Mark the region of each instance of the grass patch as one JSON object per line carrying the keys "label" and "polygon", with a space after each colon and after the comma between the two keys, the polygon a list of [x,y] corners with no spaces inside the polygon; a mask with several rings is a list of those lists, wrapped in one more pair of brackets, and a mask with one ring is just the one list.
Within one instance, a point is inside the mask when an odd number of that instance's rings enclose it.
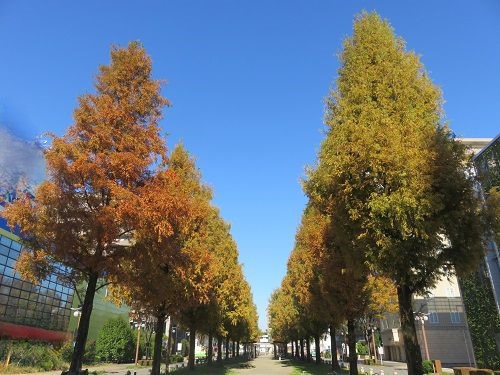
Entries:
{"label": "grass patch", "polygon": [[127,366],[124,368],[129,369],[142,369],[152,367],[150,366],[144,366],[132,364]]}
{"label": "grass patch", "polygon": [[[211,365],[207,365],[207,364],[195,366],[195,371],[200,374],[215,375],[226,375],[235,374],[235,369],[246,369],[254,367],[251,360],[247,360],[242,358],[236,358],[234,359],[224,360],[219,364],[215,362]],[[187,367],[183,367],[185,368],[173,369],[171,372],[179,375],[184,374],[193,374]]]}
{"label": "grass patch", "polygon": [[[325,375],[334,374],[330,364],[317,364],[313,362],[289,361],[288,364],[293,369],[290,375],[306,375],[304,374],[313,375]],[[340,374],[337,371],[337,375],[346,375],[349,373],[348,370],[341,370]]]}
{"label": "grass patch", "polygon": [[39,367],[23,366],[19,366],[10,364],[9,366],[5,368],[0,363],[0,373],[3,374],[9,374],[30,373],[42,371]]}

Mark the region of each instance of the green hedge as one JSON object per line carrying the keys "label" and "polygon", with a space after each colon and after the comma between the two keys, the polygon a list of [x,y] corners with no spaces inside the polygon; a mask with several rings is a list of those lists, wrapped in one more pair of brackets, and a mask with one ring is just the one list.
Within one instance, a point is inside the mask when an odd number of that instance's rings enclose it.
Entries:
{"label": "green hedge", "polygon": [[100,331],[95,345],[96,359],[99,361],[115,362],[116,363],[132,362],[134,355],[134,347],[135,339],[129,324],[121,318],[117,318],[115,319],[111,319],[106,322]]}

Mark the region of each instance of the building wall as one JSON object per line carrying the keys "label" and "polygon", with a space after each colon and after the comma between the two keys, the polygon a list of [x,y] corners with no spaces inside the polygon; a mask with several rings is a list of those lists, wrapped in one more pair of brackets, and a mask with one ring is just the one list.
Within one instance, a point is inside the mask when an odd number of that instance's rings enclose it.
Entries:
{"label": "building wall", "polygon": [[[413,303],[413,311],[425,314],[428,318],[424,325],[430,359],[440,359],[445,366],[466,365],[472,365],[474,361],[472,350],[472,345],[462,300],[456,277],[440,280],[427,296],[416,296]],[[381,331],[384,348],[384,358],[388,360],[402,361],[406,360],[399,316],[395,314],[388,314],[380,322]],[[426,359],[426,354],[423,336],[422,325],[420,321],[415,321],[417,336],[423,359]]]}
{"label": "building wall", "polygon": [[[127,322],[129,322],[129,313],[130,309],[127,305],[118,306],[111,302],[107,297],[107,288],[102,288],[95,295],[92,313],[89,327],[88,338],[89,341],[93,341],[97,339],[100,330],[105,323],[110,319],[121,318]],[[75,335],[79,318],[71,314],[68,327],[68,331]],[[80,303],[77,296],[75,294],[73,304],[73,308],[78,307]]]}
{"label": "building wall", "polygon": [[18,338],[22,338],[51,341],[61,341],[67,338],[66,329],[70,318],[73,290],[61,284],[52,276],[45,280],[38,286],[22,279],[19,274],[14,271],[14,266],[22,248],[19,238],[4,229],[0,228],[0,336]]}

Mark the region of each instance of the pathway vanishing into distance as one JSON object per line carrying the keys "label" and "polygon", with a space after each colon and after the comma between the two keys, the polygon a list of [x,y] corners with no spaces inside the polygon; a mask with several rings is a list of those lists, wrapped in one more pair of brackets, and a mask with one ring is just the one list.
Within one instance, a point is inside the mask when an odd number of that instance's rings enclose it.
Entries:
{"label": "pathway vanishing into distance", "polygon": [[231,374],[246,375],[267,375],[265,374],[274,375],[289,375],[293,369],[293,367],[286,363],[289,361],[283,361],[283,362],[272,359],[272,356],[260,356],[244,364],[240,367],[233,367],[231,373]]}

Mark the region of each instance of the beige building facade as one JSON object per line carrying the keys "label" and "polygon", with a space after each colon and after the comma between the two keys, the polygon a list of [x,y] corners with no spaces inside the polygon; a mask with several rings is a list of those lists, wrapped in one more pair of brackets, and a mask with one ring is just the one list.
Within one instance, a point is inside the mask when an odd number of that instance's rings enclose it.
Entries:
{"label": "beige building facade", "polygon": [[[426,296],[415,296],[413,304],[414,313],[425,318],[424,323],[420,320],[415,321],[418,339],[423,359],[440,359],[444,366],[449,367],[460,365],[470,366],[475,364],[470,335],[467,324],[465,312],[457,280],[454,276],[447,279],[442,279],[437,284]],[[384,359],[388,360],[406,362],[399,314],[390,314],[380,321],[380,327],[384,349]],[[425,341],[427,342],[427,349],[429,358],[427,356]],[[424,341],[424,330],[426,339]]]}

